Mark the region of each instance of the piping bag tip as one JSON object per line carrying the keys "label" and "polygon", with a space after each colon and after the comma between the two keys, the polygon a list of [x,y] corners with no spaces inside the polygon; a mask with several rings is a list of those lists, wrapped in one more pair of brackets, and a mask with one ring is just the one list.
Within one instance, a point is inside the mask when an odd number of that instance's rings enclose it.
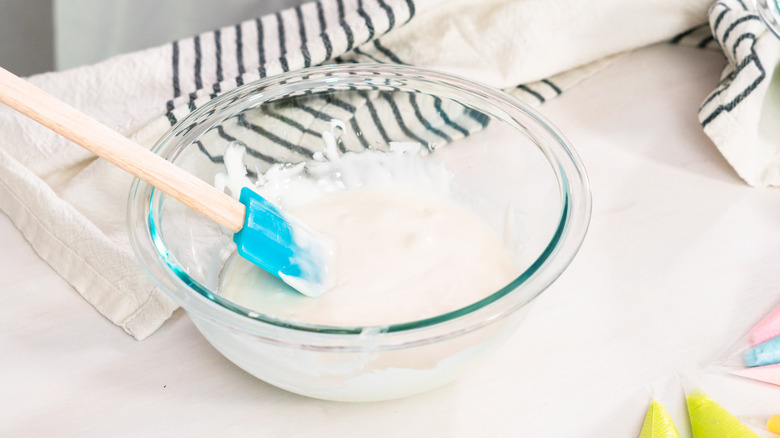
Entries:
{"label": "piping bag tip", "polygon": [[696,380],[689,374],[690,370],[686,371],[677,371],[674,373],[678,380],[683,392],[686,396],[695,392],[699,391],[700,386]]}
{"label": "piping bag tip", "polygon": [[654,399],[648,409],[640,434],[638,438],[680,438],[679,434],[668,412],[660,402]]}

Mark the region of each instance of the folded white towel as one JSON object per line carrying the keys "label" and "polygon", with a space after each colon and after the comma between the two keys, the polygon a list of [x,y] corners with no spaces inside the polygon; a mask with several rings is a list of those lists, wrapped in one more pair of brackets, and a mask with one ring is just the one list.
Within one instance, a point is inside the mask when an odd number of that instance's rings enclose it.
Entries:
{"label": "folded white towel", "polygon": [[[213,96],[255,79],[330,61],[371,61],[406,63],[449,72],[507,89],[535,105],[561,93],[618,53],[671,38],[703,22],[711,0],[649,0],[641,2],[594,0],[587,2],[567,0],[453,0],[322,0],[152,49],[113,58],[93,66],[32,77],[30,81],[149,147],[175,122]],[[125,224],[126,204],[131,178],[81,149],[5,108],[0,108],[0,207],[9,216],[39,254],[102,314],[139,340],[153,333],[176,308],[147,278],[131,254]]]}

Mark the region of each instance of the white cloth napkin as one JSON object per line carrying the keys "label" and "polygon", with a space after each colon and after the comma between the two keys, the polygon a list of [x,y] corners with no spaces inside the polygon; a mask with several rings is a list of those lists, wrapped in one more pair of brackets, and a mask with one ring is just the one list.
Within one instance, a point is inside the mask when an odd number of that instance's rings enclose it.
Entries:
{"label": "white cloth napkin", "polygon": [[755,186],[780,186],[780,82],[777,78],[780,55],[780,39],[770,32],[753,9],[740,0],[724,0],[716,2],[710,9],[709,18],[712,34],[722,49],[728,61],[717,88],[706,98],[699,111],[699,119],[705,132],[739,175],[749,184]]}
{"label": "white cloth napkin", "polygon": [[[559,94],[608,61],[615,54],[671,38],[706,21],[710,0],[650,0],[639,2],[596,0],[585,2],[566,0],[321,0],[152,49],[117,57],[96,65],[30,77],[30,81],[149,147],[176,121],[217,94],[256,79],[333,60],[405,63],[449,72],[509,90],[530,103],[538,104]],[[170,315],[176,306],[149,281],[131,253],[125,224],[126,204],[131,178],[87,152],[4,107],[0,112],[0,206],[39,254],[99,312],[139,340],[151,335]]]}

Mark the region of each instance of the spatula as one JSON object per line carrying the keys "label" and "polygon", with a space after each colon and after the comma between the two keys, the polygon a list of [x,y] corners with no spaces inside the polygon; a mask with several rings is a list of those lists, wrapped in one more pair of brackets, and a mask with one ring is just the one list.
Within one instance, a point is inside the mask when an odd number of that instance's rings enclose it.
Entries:
{"label": "spatula", "polygon": [[123,170],[144,181],[195,210],[234,233],[233,239],[240,255],[281,279],[300,292],[309,296],[318,296],[324,291],[326,282],[326,249],[315,232],[278,208],[249,188],[244,187],[238,201],[101,123],[4,69],[0,68],[0,102],[8,106],[79,145]]}

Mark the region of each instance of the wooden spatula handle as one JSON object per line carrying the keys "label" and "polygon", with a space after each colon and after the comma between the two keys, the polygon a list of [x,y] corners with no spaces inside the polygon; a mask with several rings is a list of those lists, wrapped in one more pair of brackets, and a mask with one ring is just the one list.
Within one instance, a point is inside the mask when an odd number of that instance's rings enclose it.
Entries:
{"label": "wooden spatula handle", "polygon": [[129,173],[148,183],[234,232],[238,231],[243,227],[245,210],[244,205],[187,172],[67,104],[0,67],[0,102],[12,108],[81,146]]}

